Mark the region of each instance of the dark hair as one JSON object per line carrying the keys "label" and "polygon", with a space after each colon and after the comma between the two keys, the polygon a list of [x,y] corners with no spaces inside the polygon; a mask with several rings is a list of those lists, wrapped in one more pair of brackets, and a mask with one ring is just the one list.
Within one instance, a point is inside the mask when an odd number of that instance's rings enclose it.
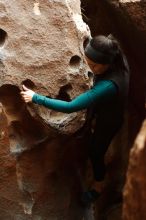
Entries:
{"label": "dark hair", "polygon": [[[129,67],[125,56],[122,50],[118,41],[110,34],[107,37],[102,35],[97,36],[92,38],[89,43],[93,50],[98,53],[97,58],[99,58],[100,61],[98,63],[98,60],[96,61],[97,63],[110,64],[110,66],[113,70],[114,69],[121,71],[126,70],[124,71],[129,71]],[[85,49],[85,53],[86,55],[86,51]],[[93,59],[89,57],[91,60]],[[99,56],[100,53],[100,58]],[[88,54],[87,55],[88,57]]]}

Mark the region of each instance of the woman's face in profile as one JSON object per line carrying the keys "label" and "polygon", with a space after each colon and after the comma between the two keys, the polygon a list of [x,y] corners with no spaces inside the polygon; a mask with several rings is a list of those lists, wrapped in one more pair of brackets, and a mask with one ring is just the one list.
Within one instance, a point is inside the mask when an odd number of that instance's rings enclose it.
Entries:
{"label": "woman's face in profile", "polygon": [[109,65],[110,64],[98,64],[89,59],[85,54],[85,58],[87,62],[87,63],[91,70],[94,74],[102,74],[103,73],[108,69]]}

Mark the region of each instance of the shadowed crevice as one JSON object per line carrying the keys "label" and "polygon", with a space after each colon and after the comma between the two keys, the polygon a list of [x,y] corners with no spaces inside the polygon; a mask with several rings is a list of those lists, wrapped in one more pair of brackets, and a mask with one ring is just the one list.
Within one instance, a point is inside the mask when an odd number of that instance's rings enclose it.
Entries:
{"label": "shadowed crevice", "polygon": [[2,103],[5,115],[6,115],[8,122],[8,129],[9,133],[10,145],[11,152],[15,154],[19,154],[26,150],[29,150],[35,146],[40,144],[47,140],[56,136],[56,131],[51,128],[36,115],[33,118],[32,116],[29,111],[28,112],[27,106],[21,97],[20,93],[20,89],[16,86],[8,84],[7,84],[0,87],[0,102]]}
{"label": "shadowed crevice", "polygon": [[69,96],[68,92],[73,89],[72,88],[71,84],[67,84],[67,85],[62,86],[60,89],[59,93],[56,98],[64,101],[71,101],[70,94]]}
{"label": "shadowed crevice", "polygon": [[4,30],[0,28],[0,46],[1,48],[4,44],[7,38],[7,34],[5,30],[4,32]]}

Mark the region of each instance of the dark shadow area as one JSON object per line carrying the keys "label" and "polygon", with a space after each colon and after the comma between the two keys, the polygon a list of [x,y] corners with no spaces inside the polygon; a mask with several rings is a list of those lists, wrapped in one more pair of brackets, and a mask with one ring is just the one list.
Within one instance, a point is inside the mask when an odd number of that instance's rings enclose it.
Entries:
{"label": "dark shadow area", "polygon": [[24,85],[30,89],[34,89],[35,88],[35,84],[29,79],[25,79],[27,80],[22,81],[22,85]]}
{"label": "dark shadow area", "polygon": [[81,58],[77,55],[75,55],[71,57],[70,61],[70,65],[71,67],[75,67],[75,68],[80,66]]}
{"label": "dark shadow area", "polygon": [[89,38],[86,38],[83,42],[83,47],[85,50],[85,48],[89,42]]}
{"label": "dark shadow area", "polygon": [[[130,109],[133,109],[135,113],[133,114],[137,114],[137,120],[136,124],[133,122],[133,130],[135,127],[135,130],[131,131],[132,139],[134,139],[140,127],[142,122],[145,117],[145,108],[146,86],[146,64],[145,60],[146,54],[146,31],[141,30],[139,26],[131,20],[130,14],[125,10],[121,7],[117,7],[116,1],[100,0],[97,1],[93,0],[82,0],[83,16],[84,21],[88,24],[91,30],[92,36],[99,35],[99,34],[108,35],[111,33],[120,41],[121,45],[125,52],[128,59],[131,74],[130,79],[129,101]],[[141,1],[142,2],[137,2],[125,3],[124,5],[128,4],[128,6],[141,8],[142,11],[144,11],[145,2]],[[141,18],[141,23],[143,23],[145,19],[144,18],[144,12]]]}
{"label": "dark shadow area", "polygon": [[35,146],[40,144],[49,139],[54,137],[56,134],[56,132],[46,124],[36,115],[33,118],[27,109],[27,106],[21,97],[20,93],[20,89],[16,86],[8,84],[0,87],[0,102],[2,103],[4,110],[4,112],[8,120],[8,129],[9,133],[11,153],[18,154],[24,151],[29,150]]}
{"label": "dark shadow area", "polygon": [[[103,220],[112,219],[121,219],[121,210],[118,211],[118,204],[122,203],[122,196],[124,184],[125,184],[127,168],[129,159],[129,152],[139,131],[146,114],[145,110],[146,94],[146,64],[145,60],[146,56],[146,21],[145,17],[146,11],[146,4],[144,1],[136,2],[131,2],[123,4],[117,1],[105,0],[82,0],[81,2],[83,19],[90,27],[92,36],[113,34],[119,41],[127,57],[130,68],[130,77],[129,102],[125,117],[125,122],[121,131],[114,142],[107,157],[107,180],[106,178],[107,188],[102,198],[97,205],[97,219]],[[118,215],[114,218],[112,218],[111,209],[116,213],[116,206]],[[117,200],[121,197],[121,201]]]}
{"label": "dark shadow area", "polygon": [[6,30],[5,32],[4,30],[0,28],[0,46],[1,48],[4,44],[6,40],[7,36]]}
{"label": "dark shadow area", "polygon": [[70,94],[69,96],[68,92],[73,89],[72,88],[71,84],[67,84],[67,85],[62,86],[60,89],[59,93],[56,98],[57,99],[65,101],[69,101],[67,102],[71,101]]}

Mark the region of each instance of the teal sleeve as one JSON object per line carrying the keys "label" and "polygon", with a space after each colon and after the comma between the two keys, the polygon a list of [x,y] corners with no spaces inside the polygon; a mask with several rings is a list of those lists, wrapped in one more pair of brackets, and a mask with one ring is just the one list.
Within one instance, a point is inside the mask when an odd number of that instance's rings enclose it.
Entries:
{"label": "teal sleeve", "polygon": [[101,80],[103,81],[99,81],[93,88],[78,96],[71,101],[69,101],[69,102],[56,99],[47,98],[46,96],[40,95],[36,93],[33,95],[32,102],[36,103],[37,104],[42,105],[50,109],[65,113],[70,113],[74,112],[87,108],[91,105],[97,103],[95,104],[99,104],[106,101],[107,100],[112,99],[118,94],[117,90],[117,86],[112,81],[108,80]]}

